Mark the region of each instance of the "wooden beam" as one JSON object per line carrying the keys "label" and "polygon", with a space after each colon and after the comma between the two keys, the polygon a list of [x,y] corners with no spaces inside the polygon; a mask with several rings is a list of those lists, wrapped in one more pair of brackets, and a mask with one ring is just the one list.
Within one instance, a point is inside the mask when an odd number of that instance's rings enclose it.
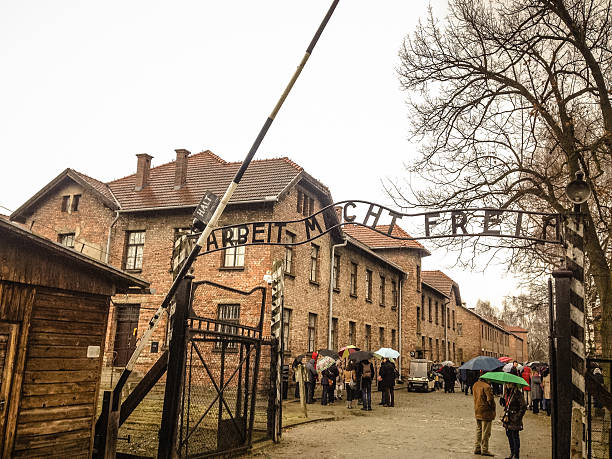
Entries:
{"label": "wooden beam", "polygon": [[166,350],[158,359],[154,365],[149,370],[121,405],[119,421],[119,426],[121,426],[129,416],[154,386],[166,371],[168,363],[168,351]]}

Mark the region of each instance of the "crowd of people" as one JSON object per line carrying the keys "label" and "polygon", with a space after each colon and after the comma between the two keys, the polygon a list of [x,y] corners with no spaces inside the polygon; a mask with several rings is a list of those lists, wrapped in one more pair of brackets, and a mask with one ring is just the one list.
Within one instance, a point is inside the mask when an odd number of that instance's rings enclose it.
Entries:
{"label": "crowd of people", "polygon": [[[381,400],[379,405],[392,408],[395,404],[394,390],[395,380],[399,376],[394,363],[391,359],[383,358],[379,365],[374,365],[370,360],[354,361],[347,359],[338,360],[335,364],[319,372],[317,368],[318,353],[313,352],[310,359],[306,364],[306,403],[310,404],[315,403],[315,388],[319,382],[322,388],[320,404],[324,405],[333,404],[338,400],[346,399],[346,409],[352,409],[361,404],[361,410],[372,411],[372,385],[374,381],[381,392]],[[297,383],[295,397],[299,397],[299,387]]]}

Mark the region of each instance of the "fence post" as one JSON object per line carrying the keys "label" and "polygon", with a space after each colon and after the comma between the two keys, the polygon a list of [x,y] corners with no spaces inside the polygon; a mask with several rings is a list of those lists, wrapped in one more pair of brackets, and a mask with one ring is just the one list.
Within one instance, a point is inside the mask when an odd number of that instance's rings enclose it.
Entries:
{"label": "fence post", "polygon": [[283,350],[283,312],[284,278],[284,261],[276,261],[273,265],[272,271],[271,296],[271,333],[274,338],[275,344],[272,348],[271,371],[271,380],[274,400],[271,408],[272,412],[270,413],[273,418],[273,423],[270,427],[272,437],[274,442],[279,442],[282,430],[282,388]]}
{"label": "fence post", "polygon": [[159,433],[158,458],[168,459],[180,456],[177,449],[179,409],[184,375],[187,336],[186,331],[191,299],[191,287],[193,276],[187,275],[181,282],[175,295],[175,307],[174,314],[170,317],[172,321],[172,333],[169,345],[167,374],[162,419]]}
{"label": "fence post", "polygon": [[552,395],[553,399],[552,410],[552,418],[554,425],[553,449],[556,453],[555,459],[569,459],[571,431],[572,398],[571,365],[567,357],[570,353],[570,327],[569,288],[571,272],[564,270],[557,270],[552,273],[555,283],[555,308],[554,329],[555,359],[551,367]]}

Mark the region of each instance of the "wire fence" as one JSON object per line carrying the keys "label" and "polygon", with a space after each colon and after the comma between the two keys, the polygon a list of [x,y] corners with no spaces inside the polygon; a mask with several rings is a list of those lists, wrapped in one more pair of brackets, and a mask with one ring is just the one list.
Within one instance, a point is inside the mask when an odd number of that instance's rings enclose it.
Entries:
{"label": "wire fence", "polygon": [[[587,455],[588,459],[612,459],[612,422],[611,411],[604,406],[597,394],[591,393],[587,391],[587,404],[586,408],[587,420]],[[588,371],[592,374],[597,381],[605,387],[607,391],[612,393],[612,359],[587,359],[587,365]]]}

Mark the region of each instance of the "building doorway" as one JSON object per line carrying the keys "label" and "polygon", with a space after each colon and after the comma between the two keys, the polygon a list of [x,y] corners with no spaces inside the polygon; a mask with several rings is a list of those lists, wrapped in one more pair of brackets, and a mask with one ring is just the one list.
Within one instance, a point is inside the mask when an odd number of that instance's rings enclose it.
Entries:
{"label": "building doorway", "polygon": [[114,345],[115,356],[113,366],[125,366],[136,347],[140,306],[139,304],[123,304],[117,306],[117,322]]}

